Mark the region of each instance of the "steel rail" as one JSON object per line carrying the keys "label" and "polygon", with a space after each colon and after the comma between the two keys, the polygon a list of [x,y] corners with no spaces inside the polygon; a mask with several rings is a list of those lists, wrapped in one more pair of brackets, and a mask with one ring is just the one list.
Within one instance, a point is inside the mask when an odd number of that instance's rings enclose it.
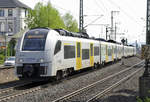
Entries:
{"label": "steel rail", "polygon": [[75,91],[71,93],[61,97],[57,99],[52,101],[53,102],[57,102],[70,99],[70,98],[75,96],[81,93],[82,92],[83,92],[94,87],[95,86],[97,86],[95,85],[106,81],[111,78],[113,78],[113,77],[125,72],[129,70],[138,65],[142,64],[144,62],[142,59],[142,61],[126,69],[114,74],[102,79],[87,86]]}
{"label": "steel rail", "polygon": [[14,90],[14,88],[15,88],[27,85],[32,83],[33,82],[28,82],[26,83],[25,83],[17,85],[7,88],[1,89],[0,91],[0,95],[4,93],[6,93]]}
{"label": "steel rail", "polygon": [[104,96],[105,95],[113,89],[120,85],[121,84],[123,84],[121,83],[125,81],[134,75],[138,72],[142,70],[142,68],[141,68],[137,70],[132,73],[126,77],[122,79],[116,83],[107,88],[101,92],[97,94],[93,97],[86,101],[87,102],[92,102],[97,99]]}
{"label": "steel rail", "polygon": [[[13,98],[24,95],[30,93],[37,92],[35,91],[40,91],[42,89],[41,86],[39,86],[29,89],[19,91],[15,93],[9,94],[5,96],[1,96],[0,98],[0,102],[2,101],[6,101]],[[120,71],[120,72],[105,78],[99,81],[87,86],[88,87],[85,87],[74,92],[68,95],[64,96],[63,100],[64,99],[66,99],[66,97],[70,97],[68,96],[75,94],[73,95],[77,95],[77,93],[79,93],[85,90],[86,90],[91,87],[95,87],[93,86],[96,85],[98,83],[103,82],[108,79],[110,79],[110,78],[120,74],[121,73],[125,72],[125,71],[129,70],[133,67],[137,65],[138,65],[144,61],[142,61],[138,63],[122,71]],[[62,98],[59,98],[59,99],[52,101],[55,102],[59,102],[57,101],[62,100]],[[4,90],[3,92],[8,92]]]}
{"label": "steel rail", "polygon": [[24,95],[30,93],[35,92],[41,90],[41,87],[39,86],[34,88],[33,88],[20,91],[12,94],[0,97],[0,102],[2,101],[6,101],[13,98]]}
{"label": "steel rail", "polygon": [[[6,101],[13,98],[24,95],[30,93],[40,90],[42,88],[39,86],[29,89],[21,90],[18,91],[12,89],[14,88],[12,86],[9,90],[9,88],[5,90],[4,89],[1,93],[0,91],[0,95],[3,93],[4,93],[11,91],[17,91],[15,93],[11,93],[11,94],[8,93],[8,95],[2,96],[0,96],[0,101],[1,102],[2,101]],[[19,87],[21,87],[25,85],[31,84],[33,82],[28,82],[30,83],[26,83],[21,85],[16,86],[16,88]]]}

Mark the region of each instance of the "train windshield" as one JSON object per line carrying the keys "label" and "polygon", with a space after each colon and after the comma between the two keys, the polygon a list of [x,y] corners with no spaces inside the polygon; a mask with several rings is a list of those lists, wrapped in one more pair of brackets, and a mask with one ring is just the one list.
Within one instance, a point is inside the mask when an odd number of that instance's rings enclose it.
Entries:
{"label": "train windshield", "polygon": [[47,33],[45,35],[44,33],[46,32],[41,33],[41,31],[39,31],[35,30],[37,31],[34,31],[30,32],[32,31],[27,32],[24,38],[22,49],[24,51],[44,51],[45,47],[45,45]]}
{"label": "train windshield", "polygon": [[24,39],[23,48],[22,50],[27,51],[43,51],[45,46],[45,40],[43,39]]}

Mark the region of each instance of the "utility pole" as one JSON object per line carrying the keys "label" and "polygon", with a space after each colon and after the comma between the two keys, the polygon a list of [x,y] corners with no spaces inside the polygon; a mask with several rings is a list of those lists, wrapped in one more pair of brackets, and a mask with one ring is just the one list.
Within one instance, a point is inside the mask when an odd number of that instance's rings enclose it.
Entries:
{"label": "utility pole", "polygon": [[[150,97],[149,91],[150,89],[150,67],[149,69],[150,65],[150,63],[149,59],[150,61],[149,57],[146,57],[145,60],[145,70],[143,76],[142,75],[139,79],[139,93],[141,98],[143,99],[147,97]],[[146,46],[149,46],[150,48],[150,0],[147,0],[147,6],[146,21]],[[149,56],[149,53],[148,53],[149,51],[150,50],[146,51],[148,54],[146,54],[146,56]]]}
{"label": "utility pole", "polygon": [[106,26],[106,39],[107,41],[108,32],[108,28]]}
{"label": "utility pole", "polygon": [[114,26],[113,23],[114,25],[114,13],[118,13],[120,11],[111,11],[111,39],[114,40],[115,39],[114,36],[114,28],[113,30]]}
{"label": "utility pole", "polygon": [[112,39],[113,39],[112,35],[113,37],[113,12],[115,11],[111,11],[111,35]]}
{"label": "utility pole", "polygon": [[84,21],[83,16],[83,0],[80,0],[80,9],[79,13],[80,11],[79,18],[79,32],[83,32],[83,25]]}
{"label": "utility pole", "polygon": [[116,24],[118,23],[115,23],[115,42],[116,40],[116,36],[117,28]]}

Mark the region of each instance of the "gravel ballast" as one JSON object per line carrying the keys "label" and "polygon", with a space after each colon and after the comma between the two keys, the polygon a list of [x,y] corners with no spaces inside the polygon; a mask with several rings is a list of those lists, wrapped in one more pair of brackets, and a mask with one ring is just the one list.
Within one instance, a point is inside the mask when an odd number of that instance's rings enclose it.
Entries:
{"label": "gravel ballast", "polygon": [[[82,76],[67,80],[63,80],[63,81],[59,83],[54,85],[50,84],[47,88],[43,88],[43,90],[33,93],[22,96],[9,100],[7,101],[12,102],[50,102],[55,99],[70,93],[71,92],[72,92],[79,89],[92,83],[103,78],[120,71],[126,68],[140,62],[141,60],[139,58],[133,57],[131,58],[125,59],[125,65],[122,66],[120,62],[116,64],[108,66],[102,69],[94,71],[90,73],[83,75]],[[123,102],[121,101],[120,101],[118,102]]]}
{"label": "gravel ballast", "polygon": [[144,68],[143,70],[136,74],[135,75],[135,76],[131,78],[127,81],[123,83],[118,87],[113,90],[108,95],[101,99],[97,100],[97,102],[137,102],[136,98],[137,98],[138,95],[139,97],[139,76],[140,78],[143,74],[144,72]]}
{"label": "gravel ballast", "polygon": [[18,80],[18,79],[15,75],[14,68],[9,68],[11,69],[0,69],[0,84],[6,83],[7,82]]}

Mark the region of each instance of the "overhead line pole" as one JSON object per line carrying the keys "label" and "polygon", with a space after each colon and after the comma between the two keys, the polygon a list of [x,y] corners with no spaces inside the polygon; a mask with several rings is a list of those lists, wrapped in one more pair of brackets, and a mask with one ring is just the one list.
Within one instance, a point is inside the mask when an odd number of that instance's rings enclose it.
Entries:
{"label": "overhead line pole", "polygon": [[115,35],[114,34],[114,13],[118,13],[120,11],[111,11],[111,39],[114,40],[115,40],[115,36],[114,38]]}
{"label": "overhead line pole", "polygon": [[80,0],[80,9],[79,13],[80,11],[79,18],[79,32],[83,32],[84,29],[83,28],[84,19],[83,16],[83,0]]}
{"label": "overhead line pole", "polygon": [[111,38],[113,41],[113,15],[114,11],[111,11]]}
{"label": "overhead line pole", "polygon": [[115,24],[115,40],[116,42],[116,38],[117,28],[116,22]]}

